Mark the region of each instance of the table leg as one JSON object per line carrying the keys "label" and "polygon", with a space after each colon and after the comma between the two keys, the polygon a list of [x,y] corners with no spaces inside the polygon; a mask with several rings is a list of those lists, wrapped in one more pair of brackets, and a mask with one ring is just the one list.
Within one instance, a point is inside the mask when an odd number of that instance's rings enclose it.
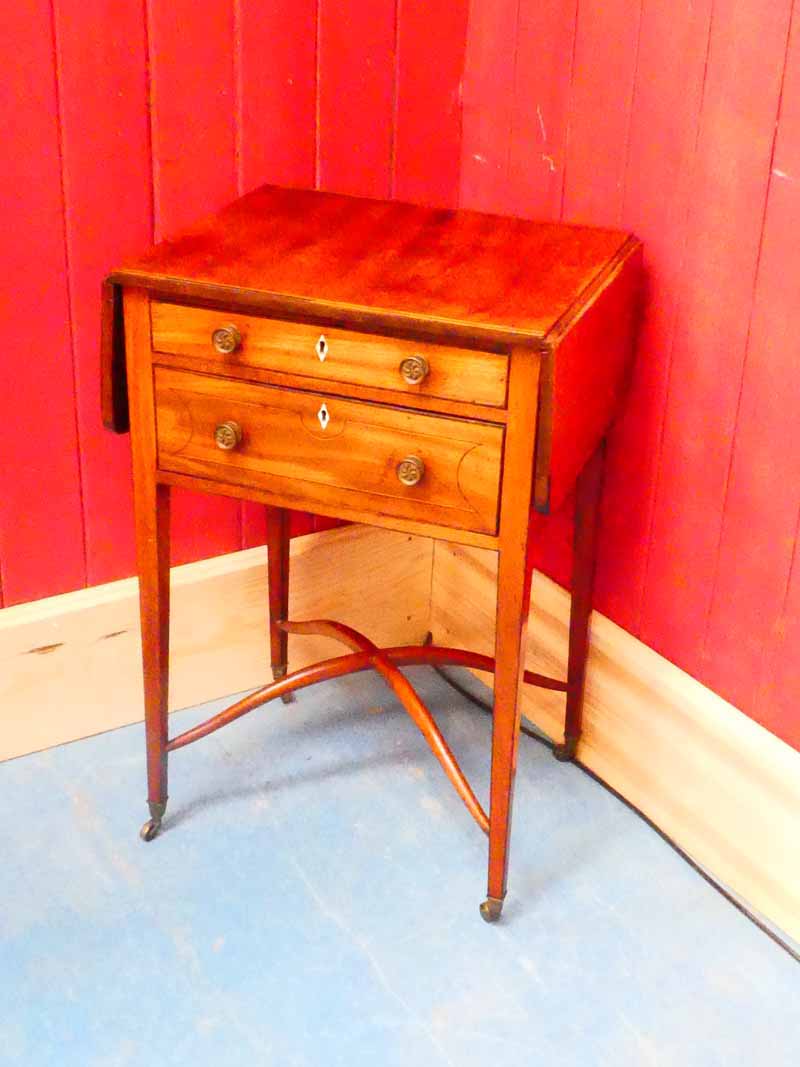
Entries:
{"label": "table leg", "polygon": [[501,548],[498,572],[496,650],[491,769],[488,888],[487,899],[480,907],[482,917],[488,922],[496,921],[500,915],[507,887],[508,854],[512,818],[513,798],[521,717],[521,698],[531,581],[531,569],[513,553],[504,554]]}
{"label": "table leg", "polygon": [[534,451],[536,436],[540,360],[538,353],[514,348],[511,354],[509,374],[509,419],[506,437],[500,516],[495,653],[494,702],[490,794],[488,894],[480,909],[482,917],[489,923],[500,917],[506,890],[513,794],[521,714],[521,694],[530,593],[531,570],[527,562]]}
{"label": "table leg", "polygon": [[167,804],[168,788],[167,762],[168,712],[169,617],[170,613],[169,555],[170,490],[168,486],[156,485],[148,478],[148,486],[136,485],[136,524],[144,685],[149,818],[139,833],[148,842],[158,833]]}
{"label": "table leg", "polygon": [[149,818],[140,831],[141,838],[149,842],[159,831],[167,803],[168,682],[170,591],[169,581],[170,487],[157,483],[156,474],[158,466],[151,346],[149,293],[135,288],[126,288],[124,295],[126,362],[131,421],[131,442],[143,665]]}
{"label": "table leg", "polygon": [[[268,586],[271,664],[273,679],[277,681],[286,676],[288,661],[288,633],[279,627],[277,623],[288,620],[290,548],[289,527],[289,510],[280,507],[266,506],[268,562]],[[284,703],[291,703],[295,698],[290,692],[282,698]]]}
{"label": "table leg", "polygon": [[554,746],[553,753],[558,760],[566,762],[573,760],[581,734],[586,668],[589,644],[589,627],[592,605],[596,559],[597,533],[599,522],[599,504],[602,486],[604,462],[604,446],[601,445],[586,464],[577,481],[574,535],[573,568],[569,636],[568,681],[564,743]]}

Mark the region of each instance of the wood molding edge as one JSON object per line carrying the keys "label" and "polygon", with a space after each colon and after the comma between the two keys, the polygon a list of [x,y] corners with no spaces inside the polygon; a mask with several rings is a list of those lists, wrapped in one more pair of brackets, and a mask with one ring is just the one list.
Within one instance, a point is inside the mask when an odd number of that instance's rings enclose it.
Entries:
{"label": "wood molding edge", "polygon": [[[583,735],[577,758],[644,813],[694,859],[756,910],[795,940],[800,940],[800,753],[597,612],[592,619]],[[434,550],[431,627],[435,641],[493,655],[496,557],[486,550],[437,543]],[[533,574],[527,668],[565,678],[570,596],[542,574]],[[564,699],[561,694],[527,689],[523,713],[553,739],[562,741]],[[480,675],[490,685],[492,676]]]}
{"label": "wood molding edge", "polygon": [[[143,715],[137,579],[129,579],[0,610],[0,761],[141,721]],[[429,627],[432,542],[427,538],[353,524],[293,539],[290,616],[298,619],[335,616],[384,644],[418,643]],[[267,623],[266,548],[260,547],[172,569],[171,681],[170,708],[182,708],[256,687],[270,681]],[[289,642],[290,669],[342,652],[340,645],[326,638],[291,636]]]}

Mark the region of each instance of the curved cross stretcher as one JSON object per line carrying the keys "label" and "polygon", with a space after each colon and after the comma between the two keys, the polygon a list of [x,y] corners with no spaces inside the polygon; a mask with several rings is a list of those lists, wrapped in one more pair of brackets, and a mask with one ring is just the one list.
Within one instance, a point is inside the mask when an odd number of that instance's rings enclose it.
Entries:
{"label": "curved cross stretcher", "polygon": [[[263,687],[198,725],[168,741],[165,749],[172,751],[201,739],[272,700],[319,682],[370,669],[376,670],[397,697],[421,732],[451,783],[480,828],[488,834],[489,820],[429,710],[399,667],[412,665],[463,666],[493,673],[495,664],[493,658],[470,651],[431,645],[403,646],[382,649],[350,626],[331,620],[316,620],[293,622],[281,620],[276,624],[283,633],[323,636],[337,640],[352,650],[349,654],[331,658],[286,675]],[[526,670],[523,677],[526,683],[553,690],[567,691],[567,683]]]}

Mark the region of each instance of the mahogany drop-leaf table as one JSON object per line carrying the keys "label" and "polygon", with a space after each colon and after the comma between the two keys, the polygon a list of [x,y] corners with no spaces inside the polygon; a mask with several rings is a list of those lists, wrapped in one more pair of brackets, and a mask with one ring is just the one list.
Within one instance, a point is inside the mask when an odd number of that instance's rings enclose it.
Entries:
{"label": "mahogany drop-leaf table", "polygon": [[[520,688],[524,682],[565,692],[565,736],[554,752],[571,760],[580,734],[604,437],[621,404],[629,371],[641,266],[641,245],[626,233],[264,186],[112,273],[103,286],[103,422],[115,432],[131,432],[145,696],[149,818],[141,835],[151,841],[161,827],[167,803],[167,755],[270,701],[320,681],[371,668],[380,674],[411,716],[478,826],[488,835],[488,893],[480,912],[488,922],[499,918],[506,893],[509,831],[520,722]],[[493,549],[499,554],[495,658],[435,645],[381,648],[346,625],[328,620],[288,620],[289,550],[287,508]],[[183,734],[170,738],[168,729],[169,509],[172,486],[260,502],[267,507],[268,603],[272,682]],[[576,522],[567,679],[551,679],[523,670],[530,591],[528,556],[530,508],[545,512],[563,506],[574,489]],[[462,665],[495,672],[489,812],[484,811],[429,711],[400,668],[409,664]],[[287,637],[289,633],[322,633],[343,643],[347,653],[287,674]]]}

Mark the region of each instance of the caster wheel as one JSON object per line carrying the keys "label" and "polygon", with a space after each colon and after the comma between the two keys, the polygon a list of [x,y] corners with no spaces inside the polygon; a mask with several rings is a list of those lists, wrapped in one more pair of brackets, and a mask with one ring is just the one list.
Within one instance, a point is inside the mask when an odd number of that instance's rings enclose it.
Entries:
{"label": "caster wheel", "polygon": [[[286,677],[287,673],[287,668],[284,664],[277,666],[273,666],[272,671],[274,682],[277,682]],[[294,703],[295,699],[295,694],[291,691],[281,694],[280,699],[284,705],[288,705]]]}
{"label": "caster wheel", "polygon": [[492,923],[497,922],[501,915],[503,904],[503,900],[489,897],[480,906],[480,913],[482,918],[488,923]]}
{"label": "caster wheel", "polygon": [[560,744],[554,745],[552,752],[555,759],[560,762],[571,762],[574,760],[577,746],[577,738],[573,739],[571,738]]}
{"label": "caster wheel", "polygon": [[160,829],[161,821],[151,818],[142,826],[139,835],[143,841],[148,842],[154,839],[157,835]]}

